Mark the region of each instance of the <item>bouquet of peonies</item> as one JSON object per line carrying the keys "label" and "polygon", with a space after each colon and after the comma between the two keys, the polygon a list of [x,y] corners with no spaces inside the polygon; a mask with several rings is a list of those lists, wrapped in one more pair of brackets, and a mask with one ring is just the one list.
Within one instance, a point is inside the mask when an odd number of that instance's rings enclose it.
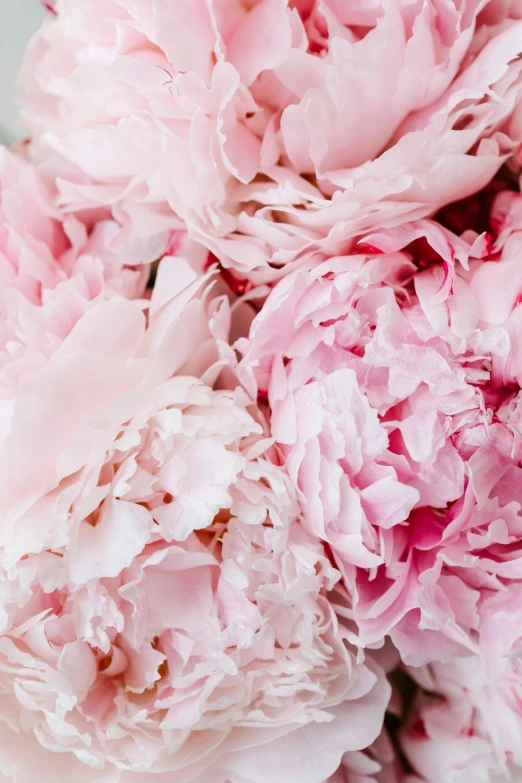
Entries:
{"label": "bouquet of peonies", "polygon": [[47,21],[28,47],[21,76],[23,121],[32,134],[14,150],[0,149],[0,779],[9,783],[497,783],[522,780],[522,193],[522,0],[55,0]]}

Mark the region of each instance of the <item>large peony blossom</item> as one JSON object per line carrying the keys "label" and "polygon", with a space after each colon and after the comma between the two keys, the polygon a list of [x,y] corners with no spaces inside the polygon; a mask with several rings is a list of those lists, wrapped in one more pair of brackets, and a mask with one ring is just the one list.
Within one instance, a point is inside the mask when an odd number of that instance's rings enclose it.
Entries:
{"label": "large peony blossom", "polygon": [[52,356],[21,385],[0,451],[0,705],[0,772],[15,783],[74,781],[78,783],[187,783],[263,783],[267,778],[282,783],[320,783],[336,770],[344,753],[364,749],[378,736],[390,690],[376,664],[362,663],[352,644],[353,634],[338,621],[327,595],[340,577],[320,543],[302,527],[294,489],[263,426],[260,414],[242,389],[212,388],[231,379],[234,357],[227,341],[231,315],[228,299],[212,292],[210,276],[198,276],[186,260],[165,258],[160,265],[149,307],[106,292],[89,306]]}
{"label": "large peony blossom", "polygon": [[289,473],[297,487],[307,529],[330,546],[344,577],[363,644],[377,644],[390,633],[405,662],[415,665],[477,652],[481,608],[490,596],[512,584],[519,590],[522,578],[520,548],[522,515],[520,318],[522,231],[522,197],[508,191],[497,194],[489,222],[495,237],[479,236],[472,230],[459,238],[433,222],[421,221],[371,237],[374,248],[357,255],[334,257],[310,270],[297,270],[278,283],[253,323],[249,338],[239,344],[245,355],[241,369],[246,386],[270,405],[272,434],[283,450]]}
{"label": "large peony blossom", "polygon": [[204,0],[59,0],[52,6],[57,16],[46,24],[30,45],[22,77],[26,98],[25,121],[32,128],[34,156],[57,185],[60,205],[67,212],[104,206],[122,226],[119,244],[129,261],[154,260],[168,245],[171,231],[183,225],[237,275],[257,281],[277,276],[278,269],[308,248],[340,253],[351,238],[374,228],[389,227],[430,214],[441,206],[483,188],[522,137],[519,96],[522,88],[522,9],[519,2],[490,0],[378,0],[372,3],[346,3],[339,0]]}

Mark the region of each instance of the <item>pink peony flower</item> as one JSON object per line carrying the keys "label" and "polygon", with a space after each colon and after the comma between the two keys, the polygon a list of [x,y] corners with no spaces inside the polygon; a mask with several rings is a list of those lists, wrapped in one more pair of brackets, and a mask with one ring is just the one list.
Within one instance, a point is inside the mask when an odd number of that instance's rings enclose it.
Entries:
{"label": "pink peony flower", "polygon": [[391,227],[429,215],[443,205],[477,191],[487,183],[522,139],[521,88],[522,15],[517,3],[476,0],[397,0],[353,5],[334,0],[251,0],[247,2],[160,0],[58,0],[56,19],[47,23],[30,45],[22,77],[26,97],[24,118],[34,132],[33,155],[56,183],[59,202],[65,212],[109,207],[122,229],[118,244],[127,261],[151,261],[165,251],[171,231],[184,227],[241,277],[260,282],[281,275],[280,268],[310,248],[343,253],[353,237],[376,228]]}
{"label": "pink peony flower", "polygon": [[[415,679],[426,691],[438,694],[444,701],[424,707],[417,719],[425,724],[439,727],[438,731],[426,729],[424,743],[418,742],[414,729],[406,729],[403,734],[404,750],[414,759],[418,757],[419,768],[428,780],[435,780],[437,767],[433,765],[429,773],[425,771],[431,755],[436,755],[435,745],[450,747],[451,742],[461,752],[475,756],[477,765],[486,752],[491,766],[498,770],[495,781],[522,780],[522,669],[520,663],[522,636],[520,630],[520,582],[512,582],[496,593],[489,591],[479,605],[478,614],[480,620],[477,633],[479,654],[449,663],[435,663],[414,672]],[[467,767],[471,770],[472,765],[469,761]],[[446,735],[441,729],[446,726]],[[453,734],[455,739],[447,738]]]}
{"label": "pink peony flower", "polygon": [[477,652],[481,605],[490,594],[520,583],[521,470],[520,465],[521,410],[519,353],[522,229],[520,195],[502,191],[496,198],[490,218],[498,230],[494,245],[472,231],[459,238],[434,222],[420,221],[368,238],[386,252],[368,251],[329,259],[311,270],[297,270],[278,283],[252,325],[249,339],[237,343],[244,354],[241,370],[246,387],[270,405],[272,434],[283,450],[287,469],[297,488],[308,532],[328,543],[348,587],[352,608],[342,610],[356,620],[362,644],[379,644],[389,633],[406,663],[414,665]]}
{"label": "pink peony flower", "polygon": [[449,783],[498,783],[515,779],[504,775],[495,758],[492,746],[485,738],[476,734],[469,704],[464,699],[461,701],[453,700],[449,702],[436,700],[430,701],[420,707],[419,712],[404,731],[402,739],[404,750],[409,761],[419,776],[412,779],[417,782],[438,783],[442,780]]}
{"label": "pink peony flower", "polygon": [[295,491],[264,428],[262,417],[243,390],[224,388],[233,375],[233,356],[227,339],[231,316],[228,299],[212,292],[211,273],[200,277],[185,259],[163,259],[147,313],[141,304],[107,292],[91,303],[53,355],[20,388],[0,453],[0,597],[0,696],[3,719],[0,726],[0,771],[15,783],[73,781],[80,783],[168,783],[264,783],[320,783],[336,770],[344,753],[365,749],[379,733],[390,689],[377,665],[360,661],[349,629],[339,622],[327,595],[339,578],[321,544],[302,527]]}
{"label": "pink peony flower", "polygon": [[33,168],[0,146],[0,397],[4,411],[10,409],[10,403],[23,381],[44,364],[66,337],[92,300],[104,291],[114,291],[128,298],[138,298],[144,291],[148,274],[148,268],[132,268],[124,265],[115,254],[112,244],[120,229],[112,220],[100,221],[89,229],[74,216],[68,216],[63,223],[57,220],[51,196]]}
{"label": "pink peony flower", "polygon": [[501,783],[522,781],[522,757],[520,753],[520,716],[516,709],[517,700],[505,688],[505,684],[488,676],[477,655],[452,664],[435,664],[414,672],[414,676],[427,693],[420,693],[414,710],[400,737],[401,746],[409,762],[420,776],[419,780],[436,783],[442,780],[452,783]]}

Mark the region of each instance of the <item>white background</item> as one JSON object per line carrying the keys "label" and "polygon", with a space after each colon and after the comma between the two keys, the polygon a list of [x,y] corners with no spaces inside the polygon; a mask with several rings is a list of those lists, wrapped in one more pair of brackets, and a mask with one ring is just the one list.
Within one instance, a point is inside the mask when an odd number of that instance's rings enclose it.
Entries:
{"label": "white background", "polygon": [[38,0],[0,0],[0,142],[9,143],[23,135],[23,129],[18,127],[16,105],[14,101],[16,90],[15,82],[27,42],[41,24],[47,14],[41,6]]}

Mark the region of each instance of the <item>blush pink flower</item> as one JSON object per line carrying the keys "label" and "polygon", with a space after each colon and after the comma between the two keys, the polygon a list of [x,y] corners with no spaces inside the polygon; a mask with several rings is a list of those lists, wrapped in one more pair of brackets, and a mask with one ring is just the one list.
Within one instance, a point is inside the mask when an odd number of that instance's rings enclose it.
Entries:
{"label": "blush pink flower", "polygon": [[56,3],[57,18],[47,23],[30,45],[22,77],[25,94],[25,120],[33,130],[33,155],[57,186],[59,203],[65,212],[109,207],[122,228],[119,243],[127,261],[154,260],[168,244],[170,232],[186,225],[191,236],[204,244],[227,266],[243,277],[259,282],[282,274],[279,268],[311,248],[335,254],[345,250],[352,238],[375,228],[390,227],[431,214],[441,206],[482,189],[522,140],[521,90],[522,86],[522,21],[516,4],[478,0],[386,0],[353,6],[336,0],[194,0],[190,5],[181,0],[62,0]]}
{"label": "blush pink flower", "polygon": [[0,771],[15,783],[74,781],[90,783],[169,783],[206,782],[263,783],[268,778],[283,783],[320,783],[336,770],[344,753],[365,749],[379,734],[390,689],[377,665],[361,661],[350,630],[340,623],[327,596],[339,578],[322,545],[302,527],[295,493],[256,407],[241,388],[226,388],[235,361],[227,339],[232,314],[227,298],[213,294],[211,273],[199,277],[186,260],[162,259],[148,310],[113,293],[104,293],[90,305],[51,357],[21,386],[0,452],[0,594],[1,598],[0,669]]}
{"label": "blush pink flower", "polygon": [[433,700],[419,706],[419,711],[405,729],[402,738],[403,747],[408,760],[418,774],[413,780],[420,782],[437,783],[442,780],[452,783],[499,783],[513,779],[502,774],[502,770],[497,762],[490,741],[476,733],[471,707],[464,697],[461,701]]}
{"label": "blush pink flower", "polygon": [[470,230],[460,238],[432,221],[420,221],[373,235],[367,240],[383,250],[332,258],[310,269],[298,269],[276,285],[251,327],[249,339],[237,343],[244,355],[241,371],[247,389],[269,403],[272,434],[283,450],[287,469],[297,488],[307,531],[330,545],[336,562],[344,574],[352,608],[346,612],[356,622],[363,644],[379,644],[389,633],[406,663],[415,665],[476,652],[481,605],[489,594],[520,583],[521,470],[520,331],[522,280],[519,261],[522,239],[521,196],[504,191],[497,196],[489,220],[497,228],[494,243]]}
{"label": "blush pink flower", "polygon": [[[449,663],[435,663],[413,673],[422,688],[440,695],[445,701],[447,708],[460,723],[458,735],[478,738],[483,746],[486,741],[490,746],[490,755],[494,757],[499,770],[499,780],[522,780],[522,668],[520,664],[522,637],[520,630],[520,582],[510,581],[498,591],[486,590],[481,598],[478,608],[479,621],[477,635],[479,654]],[[405,746],[412,743],[406,731],[404,740]]]}
{"label": "blush pink flower", "polygon": [[[405,756],[423,781],[437,783],[442,780],[452,783],[504,783],[522,780],[522,757],[520,751],[520,723],[519,698],[507,679],[491,677],[478,655],[452,664],[434,664],[414,672],[415,678],[424,692],[420,691],[415,707],[400,735],[400,743]],[[509,660],[507,667],[512,668]]]}

